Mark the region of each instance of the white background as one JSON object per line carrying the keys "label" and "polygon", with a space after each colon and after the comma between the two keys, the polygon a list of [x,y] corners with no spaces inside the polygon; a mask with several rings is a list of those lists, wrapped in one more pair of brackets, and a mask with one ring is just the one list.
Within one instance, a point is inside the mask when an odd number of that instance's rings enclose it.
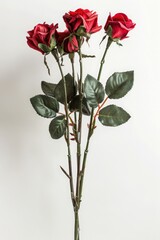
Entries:
{"label": "white background", "polygon": [[[115,44],[110,48],[102,76],[103,84],[114,71],[125,71],[135,69],[135,84],[131,92],[124,98],[114,102],[128,111],[133,116],[128,123],[116,128],[107,128],[99,124],[91,143],[89,153],[81,213],[81,240],[160,240],[160,234],[160,107],[159,50],[160,31],[159,26],[159,1],[139,0],[110,1],[98,0],[86,1],[82,0],[32,1],[6,0],[0,2],[0,27],[1,31],[0,44],[0,240],[73,240],[73,217],[70,199],[68,181],[59,168],[60,164],[67,169],[66,147],[63,140],[56,141],[51,139],[48,130],[49,120],[39,117],[32,108],[28,98],[41,93],[40,85],[41,81],[58,81],[60,77],[57,68],[50,57],[48,62],[52,68],[52,76],[48,76],[41,54],[29,48],[26,43],[27,31],[32,29],[38,23],[58,23],[62,31],[65,25],[62,20],[62,15],[70,10],[74,10],[80,7],[97,11],[99,15],[99,24],[104,25],[109,13],[125,12],[137,25],[134,30],[130,32],[130,38],[123,41],[123,47],[119,47]],[[103,35],[103,30],[92,36],[88,53],[97,55],[97,59],[85,60],[86,64],[84,72],[96,76],[100,57],[103,51],[103,44],[99,48],[99,43]],[[69,66],[66,60],[64,69],[66,73]]]}

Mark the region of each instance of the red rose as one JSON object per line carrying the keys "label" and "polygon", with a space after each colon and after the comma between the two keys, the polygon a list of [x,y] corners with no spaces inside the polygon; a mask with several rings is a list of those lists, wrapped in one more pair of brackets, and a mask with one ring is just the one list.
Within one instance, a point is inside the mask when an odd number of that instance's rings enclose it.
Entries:
{"label": "red rose", "polygon": [[57,32],[56,35],[57,45],[61,47],[65,53],[70,53],[77,52],[79,48],[78,41],[75,35],[72,34],[67,30],[63,32]]}
{"label": "red rose", "polygon": [[134,28],[136,24],[135,24],[123,13],[118,13],[111,17],[111,13],[109,16],[106,23],[104,28],[106,32],[108,31],[108,27],[111,26],[112,29],[110,38],[111,36],[114,39],[119,38],[117,39],[123,40],[121,39],[127,38],[127,36],[128,32]]}
{"label": "red rose", "polygon": [[50,46],[51,41],[53,34],[54,34],[56,29],[58,28],[58,24],[57,23],[54,27],[54,24],[49,25],[45,23],[41,24],[39,24],[35,26],[33,30],[29,31],[28,30],[29,38],[27,35],[27,44],[32,48],[36,50],[42,52],[40,53],[44,54],[44,51],[38,47],[38,45],[39,43],[47,45],[49,48]]}
{"label": "red rose", "polygon": [[96,12],[90,11],[88,9],[82,10],[84,9],[77,9],[75,12],[71,11],[63,16],[63,18],[69,31],[72,32],[77,32],[77,30],[81,27],[84,29],[85,33],[90,33],[88,34],[94,33],[100,30],[101,28],[101,26],[98,26],[97,19],[98,21],[98,14],[97,16]]}

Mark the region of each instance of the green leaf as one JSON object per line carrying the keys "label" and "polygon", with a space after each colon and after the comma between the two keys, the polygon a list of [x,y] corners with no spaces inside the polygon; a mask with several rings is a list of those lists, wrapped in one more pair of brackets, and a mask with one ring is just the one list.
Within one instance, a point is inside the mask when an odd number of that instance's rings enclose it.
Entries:
{"label": "green leaf", "polygon": [[30,100],[33,107],[37,113],[38,114],[43,117],[48,118],[52,118],[56,116],[56,112],[60,111],[59,110],[59,104],[55,98],[52,98],[48,96],[42,95],[37,95],[33,97]]}
{"label": "green leaf", "polygon": [[54,91],[56,87],[57,84],[50,83],[43,81],[42,80],[41,85],[42,90],[47,96],[51,96],[54,97]]}
{"label": "green leaf", "polygon": [[106,93],[110,99],[117,99],[121,98],[126,95],[131,88],[132,88],[134,79],[134,72],[132,71],[129,71],[125,72],[116,72],[112,75],[111,75],[107,81],[105,88]]}
{"label": "green leaf", "polygon": [[[71,101],[69,104],[69,109],[71,112],[78,111],[79,111],[80,107],[80,96],[78,95],[76,95]],[[89,116],[91,111],[91,109],[87,102],[86,98],[84,97],[83,96],[82,103],[82,113],[85,115]]]}
{"label": "green leaf", "polygon": [[43,52],[47,54],[50,53],[51,50],[47,45],[40,43],[39,42],[38,46]]}
{"label": "green leaf", "polygon": [[100,110],[98,120],[99,118],[99,120],[102,124],[106,126],[110,126],[115,127],[125,123],[126,122],[130,119],[130,115],[123,109],[122,108],[115,105],[110,105]]}
{"label": "green leaf", "polygon": [[65,121],[65,116],[59,116],[55,118],[51,121],[51,122],[49,126],[49,130],[50,134],[53,139],[58,139],[62,137],[65,134],[67,123],[66,119]]}
{"label": "green leaf", "polygon": [[[76,94],[77,90],[75,82],[73,77],[68,73],[65,77],[66,86],[67,92],[67,102],[70,102],[72,99]],[[65,100],[64,85],[63,78],[57,85],[54,91],[54,95],[57,100],[63,104],[64,104]]]}
{"label": "green leaf", "polygon": [[91,107],[95,108],[99,105],[98,104],[102,102],[104,98],[105,92],[102,84],[93,77],[91,75],[87,75],[84,82],[84,91],[87,101]]}

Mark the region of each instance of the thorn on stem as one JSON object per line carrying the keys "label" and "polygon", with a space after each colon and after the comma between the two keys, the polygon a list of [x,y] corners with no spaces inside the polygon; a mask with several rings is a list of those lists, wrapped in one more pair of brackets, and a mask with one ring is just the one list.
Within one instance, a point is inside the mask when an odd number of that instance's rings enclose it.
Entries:
{"label": "thorn on stem", "polygon": [[68,125],[73,127],[75,124],[73,123],[68,123],[70,124]]}
{"label": "thorn on stem", "polygon": [[75,134],[74,133],[70,133],[71,136],[75,136]]}
{"label": "thorn on stem", "polygon": [[74,138],[69,139],[73,141],[76,140],[75,136]]}

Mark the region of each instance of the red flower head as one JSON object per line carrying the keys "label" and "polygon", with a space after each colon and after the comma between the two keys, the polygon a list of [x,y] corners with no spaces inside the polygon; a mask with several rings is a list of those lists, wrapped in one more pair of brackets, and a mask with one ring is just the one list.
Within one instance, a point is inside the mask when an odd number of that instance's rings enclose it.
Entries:
{"label": "red flower head", "polygon": [[49,47],[50,47],[52,37],[55,33],[56,29],[58,28],[58,24],[54,25],[54,24],[49,25],[45,23],[41,24],[39,24],[35,26],[33,30],[29,31],[28,30],[29,38],[27,35],[27,44],[32,48],[36,50],[42,52],[40,53],[44,54],[44,51],[38,47],[38,45],[39,43],[44,44]]}
{"label": "red flower head", "polygon": [[127,38],[127,36],[128,32],[134,28],[136,24],[131,21],[124,13],[118,13],[111,17],[111,14],[109,15],[105,25],[104,28],[107,33],[109,29],[109,25],[111,28],[111,36],[114,39],[118,39],[122,40],[126,38]]}
{"label": "red flower head", "polygon": [[90,11],[88,9],[84,9],[86,10],[80,8],[75,11],[71,11],[63,16],[63,18],[66,24],[67,29],[71,32],[76,32],[81,29],[83,33],[82,35],[87,34],[91,34],[99,31],[102,27],[103,26],[98,26],[97,19],[98,21],[98,16],[96,12]]}
{"label": "red flower head", "polygon": [[57,32],[56,35],[57,45],[61,47],[62,50],[66,53],[70,53],[77,52],[79,48],[78,41],[75,35],[71,34],[68,30],[63,31],[65,32]]}

